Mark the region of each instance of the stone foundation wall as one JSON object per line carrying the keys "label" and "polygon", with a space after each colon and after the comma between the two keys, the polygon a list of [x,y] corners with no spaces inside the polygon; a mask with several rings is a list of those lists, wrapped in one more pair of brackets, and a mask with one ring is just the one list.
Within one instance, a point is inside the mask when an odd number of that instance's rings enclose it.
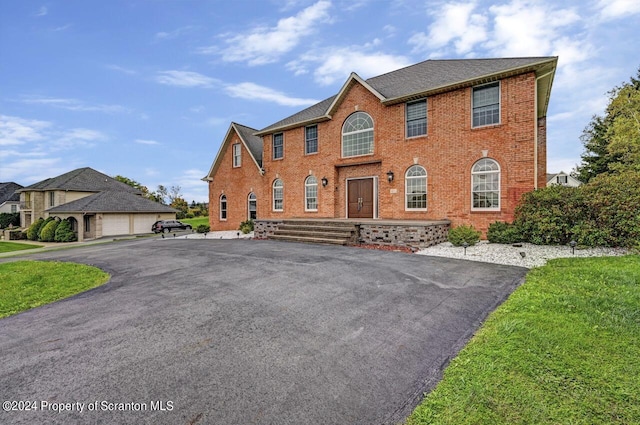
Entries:
{"label": "stone foundation wall", "polygon": [[442,221],[428,224],[388,224],[390,223],[372,224],[367,223],[359,225],[360,243],[365,244],[396,246],[408,246],[414,248],[424,248],[446,242],[448,238],[448,232],[450,228],[450,222],[446,221]]}
{"label": "stone foundation wall", "polygon": [[277,230],[278,226],[284,222],[281,220],[254,220],[254,239],[266,239],[270,236],[274,234],[274,231]]}

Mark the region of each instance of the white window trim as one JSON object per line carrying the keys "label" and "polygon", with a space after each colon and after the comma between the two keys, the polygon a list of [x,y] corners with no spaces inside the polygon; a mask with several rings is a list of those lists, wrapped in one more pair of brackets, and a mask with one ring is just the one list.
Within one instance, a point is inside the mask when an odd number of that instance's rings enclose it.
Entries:
{"label": "white window trim", "polygon": [[[277,212],[283,212],[284,210],[284,184],[281,179],[278,178],[273,181],[272,186],[272,211]],[[278,209],[275,206],[275,200],[276,202],[275,193],[275,182],[277,181],[279,180],[282,185],[281,187],[282,191],[282,208]]]}
{"label": "white window trim", "polygon": [[251,217],[251,207],[250,209],[251,202],[252,200],[251,198],[252,194],[254,198],[253,200],[256,204],[256,220],[257,218],[257,197],[254,192],[250,192],[248,196],[247,197],[247,219],[249,220],[253,219]]}
{"label": "white window trim", "polygon": [[[272,161],[276,161],[284,159],[284,151],[285,139],[284,132],[279,132],[281,133],[274,133],[272,137]],[[278,158],[275,157],[275,136],[277,135],[281,135],[282,137],[282,156]]]}
{"label": "white window trim", "polygon": [[[228,200],[225,194],[221,194],[219,198],[219,220],[222,221],[227,221],[228,216]],[[223,207],[222,209],[223,197],[224,199],[225,206],[224,210],[227,217],[227,218],[223,218],[222,215]]]}
{"label": "white window trim", "polygon": [[[366,156],[370,156],[375,154],[375,122],[373,118],[369,113],[362,111],[356,111],[348,116],[343,123],[341,130],[341,158],[354,158]],[[368,115],[371,120],[372,124],[372,128],[364,130],[358,130],[348,133],[349,135],[362,133],[370,131],[373,133],[373,142],[372,140],[373,148],[373,152],[357,155],[344,156],[344,127],[346,122],[350,117],[359,112]]]}
{"label": "white window trim", "polygon": [[413,164],[419,166],[425,170],[426,175],[424,176],[425,182],[425,187],[426,191],[425,193],[427,197],[426,203],[427,207],[425,208],[408,208],[407,205],[407,194],[408,196],[407,182],[409,179],[413,179],[422,178],[422,176],[416,177],[407,177],[407,173],[413,166],[413,165],[408,168],[405,172],[405,182],[404,203],[405,211],[409,212],[413,212],[428,211],[428,174],[425,167],[418,164]]}
{"label": "white window trim", "polygon": [[[305,179],[304,190],[304,206],[305,212],[317,212],[319,208],[311,209],[307,208],[308,202],[307,191],[307,187],[310,187],[315,186],[316,188],[316,205],[320,204],[319,203],[318,199],[319,195],[318,187],[318,183],[314,176],[309,176]],[[316,180],[316,184],[309,184],[308,181],[310,177],[312,177]]]}
{"label": "white window trim", "polygon": [[470,112],[471,116],[471,128],[474,129],[484,128],[488,127],[497,126],[502,124],[502,104],[501,89],[502,87],[501,80],[498,80],[498,107],[499,121],[496,123],[482,125],[476,126],[473,125],[473,115],[474,111],[473,96],[473,91],[477,88],[497,83],[494,81],[487,83],[471,87],[471,108]]}
{"label": "white window trim", "polygon": [[[410,101],[405,103],[405,139],[412,139],[422,137],[426,137],[428,134],[429,123],[428,120],[428,102],[427,98]],[[426,129],[426,133],[414,136],[408,136],[408,105],[415,103],[421,102],[424,101],[426,110],[425,113]]]}
{"label": "white window trim", "polygon": [[[501,190],[501,185],[502,169],[499,162],[492,158],[482,158],[474,163],[471,168],[471,177],[470,181],[471,187],[471,211],[484,212],[492,212],[501,211],[501,199],[502,195]],[[473,184],[473,176],[476,174],[488,174],[491,173],[495,173],[499,174],[498,183],[498,206],[491,208],[477,208],[473,206],[474,204],[473,193],[474,195]],[[473,169],[478,162],[483,159],[489,159],[495,162],[498,166],[498,170],[489,172],[478,173],[474,173]]]}
{"label": "white window trim", "polygon": [[[234,143],[232,148],[233,164],[233,168],[237,168],[241,167],[242,163],[242,157],[241,153],[242,151],[241,144],[239,143]],[[238,147],[238,151],[236,156],[236,147]],[[237,164],[236,162],[236,158],[238,159]]]}

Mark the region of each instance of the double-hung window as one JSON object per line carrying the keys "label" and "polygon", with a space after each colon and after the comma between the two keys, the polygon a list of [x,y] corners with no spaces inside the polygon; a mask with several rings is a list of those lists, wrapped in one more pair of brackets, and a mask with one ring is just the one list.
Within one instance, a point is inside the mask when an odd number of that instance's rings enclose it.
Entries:
{"label": "double-hung window", "polygon": [[500,123],[500,86],[499,82],[495,82],[473,88],[473,127],[478,127]]}
{"label": "double-hung window", "polygon": [[305,211],[317,211],[318,207],[317,196],[318,198],[318,186],[317,179],[313,176],[308,176],[305,182]]}
{"label": "double-hung window", "polygon": [[317,125],[314,125],[305,127],[305,154],[312,154],[318,152],[318,130]]}
{"label": "double-hung window", "polygon": [[500,168],[498,164],[494,159],[484,158],[474,164],[472,171],[472,209],[477,210],[500,210]]}
{"label": "double-hung window", "polygon": [[272,190],[273,188],[273,211],[283,211],[283,183],[281,179],[276,179],[273,183]]}
{"label": "double-hung window", "polygon": [[283,133],[278,133],[273,135],[273,158],[274,160],[283,158],[284,146],[284,138]]}
{"label": "double-hung window", "polygon": [[425,169],[419,165],[412,165],[407,171],[405,175],[405,186],[406,202],[405,206],[406,210],[423,211],[427,209],[427,174]]}
{"label": "double-hung window", "polygon": [[425,99],[419,101],[407,103],[406,106],[406,137],[409,138],[428,134],[427,133],[427,102]]}
{"label": "double-hung window", "polygon": [[221,195],[220,200],[220,220],[227,220],[227,199],[226,195]]}
{"label": "double-hung window", "polygon": [[238,143],[233,145],[233,167],[240,167],[241,165],[241,145],[242,144]]}

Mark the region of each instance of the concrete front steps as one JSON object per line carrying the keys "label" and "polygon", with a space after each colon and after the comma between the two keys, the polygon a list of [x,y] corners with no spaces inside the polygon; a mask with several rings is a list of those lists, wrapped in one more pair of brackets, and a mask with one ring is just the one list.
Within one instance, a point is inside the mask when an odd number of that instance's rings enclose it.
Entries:
{"label": "concrete front steps", "polygon": [[326,244],[347,245],[356,243],[358,231],[355,224],[351,222],[325,221],[284,220],[283,222],[278,224],[277,228],[272,235],[267,236],[269,239],[278,240]]}

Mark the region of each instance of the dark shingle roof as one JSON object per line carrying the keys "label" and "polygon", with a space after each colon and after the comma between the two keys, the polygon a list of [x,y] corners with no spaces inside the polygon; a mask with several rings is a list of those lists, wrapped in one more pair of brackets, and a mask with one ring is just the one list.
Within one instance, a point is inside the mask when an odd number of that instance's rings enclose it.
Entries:
{"label": "dark shingle roof", "polygon": [[[500,78],[505,75],[513,75],[536,70],[553,71],[558,57],[524,57],[518,58],[439,60],[428,60],[366,80],[368,85],[384,97],[383,103],[392,103],[405,101],[411,98],[429,95]],[[299,112],[262,129],[257,134],[265,134],[273,130],[299,125],[316,120],[326,119],[329,109],[338,95],[335,95]]]}
{"label": "dark shingle roof", "polygon": [[178,211],[170,207],[129,192],[117,191],[104,191],[64,204],[47,209],[48,213],[116,213],[120,212],[125,213],[174,213]]}
{"label": "dark shingle roof", "polygon": [[240,134],[240,136],[245,142],[252,155],[260,167],[262,166],[263,147],[262,138],[254,135],[258,130],[237,123],[233,123]]}
{"label": "dark shingle roof", "polygon": [[135,194],[141,194],[140,191],[128,185],[114,179],[89,167],[84,167],[68,172],[59,176],[47,179],[23,188],[19,191],[38,191],[61,190],[66,190],[86,192],[98,192],[108,190],[127,192]]}
{"label": "dark shingle roof", "polygon": [[0,183],[0,204],[7,202],[18,202],[20,199],[20,195],[16,191],[24,187],[14,182],[8,182],[6,183]]}

